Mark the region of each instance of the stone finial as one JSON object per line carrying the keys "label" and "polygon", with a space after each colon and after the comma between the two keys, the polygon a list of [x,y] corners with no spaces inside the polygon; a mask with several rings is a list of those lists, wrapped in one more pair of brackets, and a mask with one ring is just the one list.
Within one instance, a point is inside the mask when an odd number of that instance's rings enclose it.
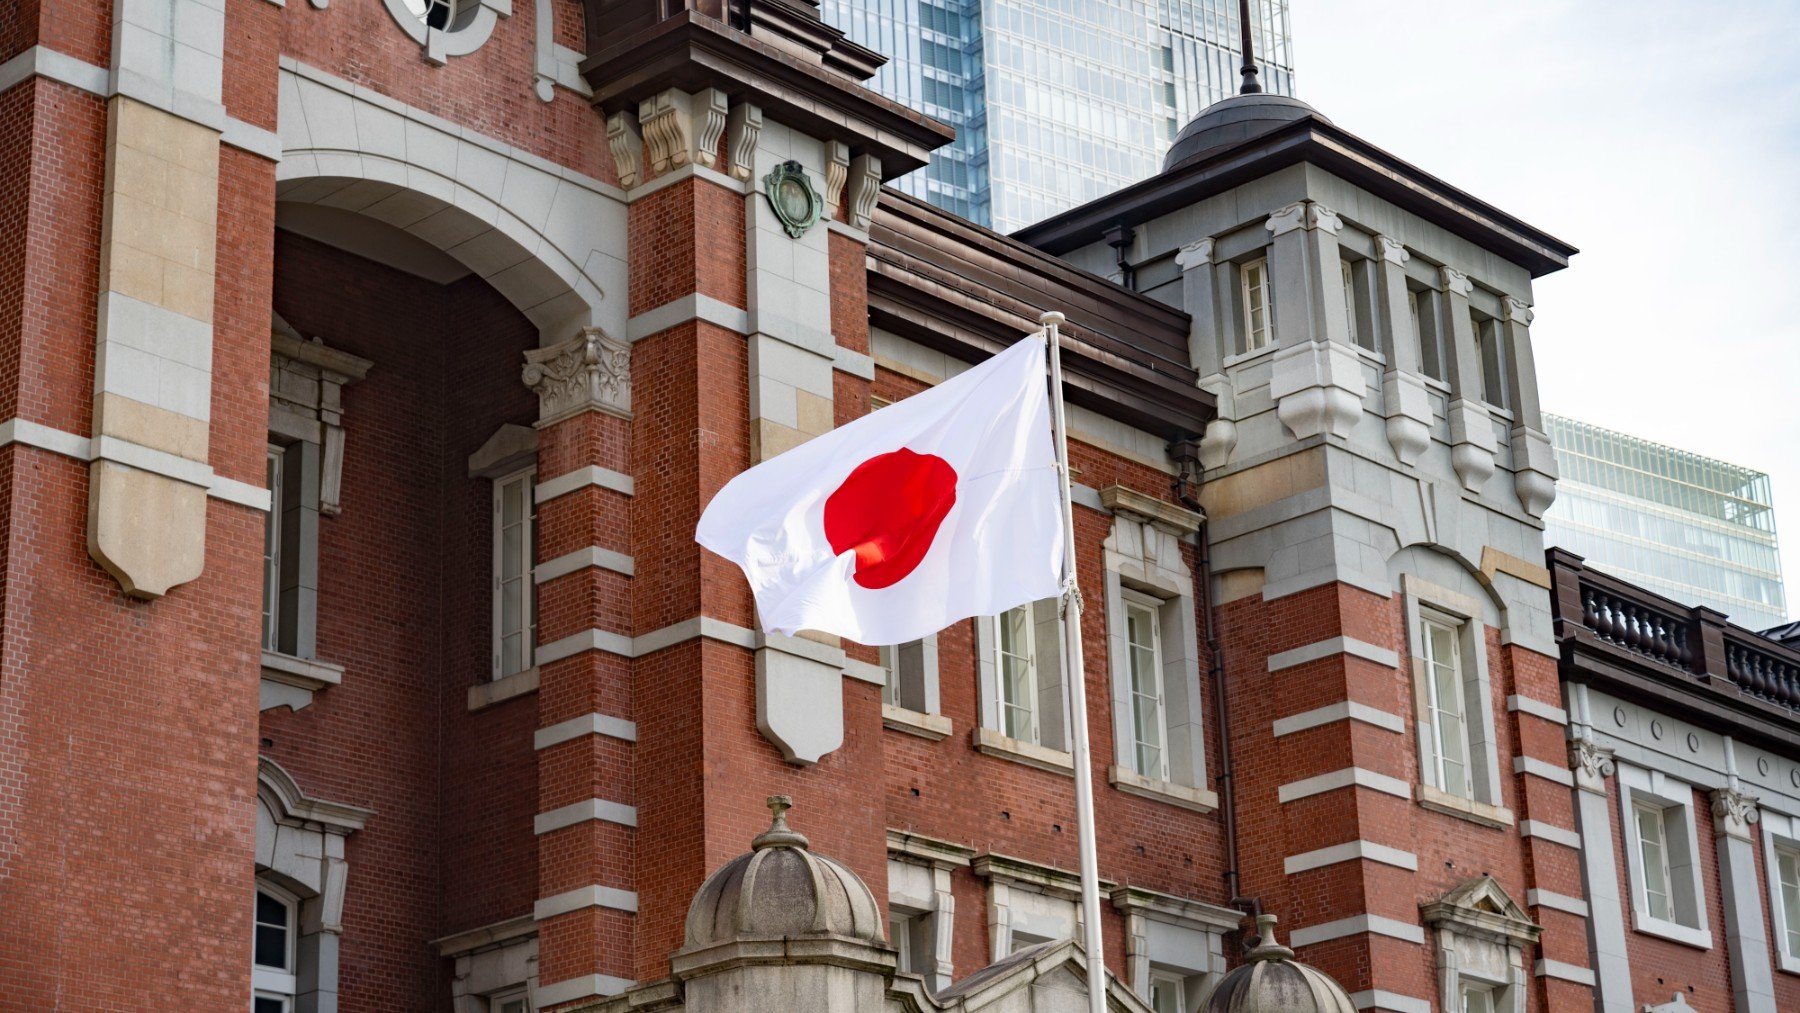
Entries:
{"label": "stone finial", "polygon": [[587,410],[596,410],[624,418],[631,418],[630,375],[630,346],[608,336],[598,328],[588,327],[570,340],[550,347],[526,351],[522,380],[538,394],[540,401],[540,424],[557,421]]}
{"label": "stone finial", "polygon": [[1746,841],[1750,840],[1749,827],[1760,820],[1758,806],[1759,798],[1729,787],[1716,790],[1711,794],[1711,809],[1714,819],[1715,829],[1718,834],[1732,836]]}
{"label": "stone finial", "polygon": [[752,840],[752,850],[759,851],[773,847],[792,847],[804,850],[809,848],[809,840],[802,834],[792,829],[787,822],[785,813],[792,808],[792,798],[786,795],[771,795],[765,801],[772,814],[772,821],[769,829]]}
{"label": "stone finial", "polygon": [[1602,748],[1591,738],[1582,737],[1571,740],[1569,746],[1570,766],[1575,775],[1577,786],[1588,791],[1599,794],[1605,794],[1604,780],[1615,772],[1616,767],[1611,752]]}
{"label": "stone finial", "polygon": [[1264,913],[1256,917],[1258,943],[1247,953],[1247,959],[1252,962],[1276,959],[1291,960],[1295,955],[1293,950],[1279,944],[1275,930],[1278,919],[1276,915]]}

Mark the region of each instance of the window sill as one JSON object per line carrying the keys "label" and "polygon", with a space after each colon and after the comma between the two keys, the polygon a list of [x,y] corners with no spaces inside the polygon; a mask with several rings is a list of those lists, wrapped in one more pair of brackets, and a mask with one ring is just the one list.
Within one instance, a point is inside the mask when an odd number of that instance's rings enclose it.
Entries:
{"label": "window sill", "polygon": [[1515,822],[1514,813],[1509,809],[1449,794],[1431,785],[1419,784],[1415,786],[1415,801],[1423,808],[1492,828],[1501,829],[1512,827]]}
{"label": "window sill", "polygon": [[1708,929],[1691,927],[1650,917],[1633,909],[1633,927],[1636,932],[1669,940],[1680,944],[1709,951],[1713,945],[1713,937]]}
{"label": "window sill", "polygon": [[942,715],[931,714],[884,703],[882,710],[884,728],[924,738],[931,741],[939,741],[949,736],[953,730],[952,720]]}
{"label": "window sill", "polygon": [[514,698],[536,692],[539,688],[539,668],[534,667],[494,680],[471,686],[467,692],[467,709],[472,713]]}
{"label": "window sill", "polygon": [[1220,369],[1229,369],[1250,362],[1259,358],[1272,356],[1277,349],[1277,345],[1271,339],[1271,343],[1260,348],[1227,356],[1222,361]]}
{"label": "window sill", "polygon": [[977,751],[985,754],[1065,776],[1072,776],[1074,767],[1072,755],[1067,752],[1048,748],[1008,737],[994,730],[983,727],[978,727],[973,730],[972,742]]}
{"label": "window sill", "polygon": [[1203,789],[1185,786],[1171,782],[1147,778],[1126,767],[1115,765],[1109,769],[1109,782],[1119,791],[1202,813],[1211,813],[1217,809],[1218,801],[1216,793]]}
{"label": "window sill", "polygon": [[262,678],[307,690],[314,691],[341,684],[344,671],[343,666],[311,659],[306,659],[266,650],[261,655]]}
{"label": "window sill", "polygon": [[1800,957],[1791,956],[1783,952],[1777,943],[1775,970],[1786,974],[1800,976]]}

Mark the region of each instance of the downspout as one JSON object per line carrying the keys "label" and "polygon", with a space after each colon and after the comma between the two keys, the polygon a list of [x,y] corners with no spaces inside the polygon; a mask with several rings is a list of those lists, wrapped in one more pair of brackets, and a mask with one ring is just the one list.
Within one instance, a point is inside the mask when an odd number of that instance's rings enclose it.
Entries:
{"label": "downspout", "polygon": [[1178,462],[1179,470],[1171,491],[1182,504],[1203,518],[1193,537],[1199,564],[1198,586],[1205,602],[1205,637],[1208,654],[1208,672],[1215,691],[1214,711],[1220,762],[1217,780],[1225,848],[1226,867],[1223,874],[1230,899],[1229,905],[1245,912],[1254,918],[1262,913],[1261,897],[1244,895],[1241,888],[1235,796],[1235,785],[1230,735],[1229,699],[1217,630],[1217,618],[1211,579],[1210,542],[1208,524],[1198,496],[1201,468],[1198,439],[1184,439],[1171,444],[1170,453]]}

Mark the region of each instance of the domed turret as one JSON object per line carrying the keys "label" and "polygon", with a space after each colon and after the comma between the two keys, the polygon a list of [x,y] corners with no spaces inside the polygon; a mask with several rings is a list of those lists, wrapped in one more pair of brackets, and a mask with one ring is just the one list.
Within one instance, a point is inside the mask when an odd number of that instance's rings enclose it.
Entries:
{"label": "domed turret", "polygon": [[1239,143],[1298,119],[1311,116],[1326,122],[1331,122],[1308,104],[1292,97],[1260,92],[1230,96],[1207,107],[1181,130],[1165,157],[1163,168],[1164,173],[1210,152]]}
{"label": "domed turret", "polygon": [[1344,989],[1327,975],[1311,966],[1295,961],[1293,950],[1277,944],[1274,933],[1275,915],[1258,916],[1259,944],[1249,952],[1247,962],[1229,973],[1222,979],[1207,1003],[1207,1013],[1354,1013],[1355,1007]]}
{"label": "domed turret", "polygon": [[882,946],[885,936],[879,908],[871,891],[856,874],[836,861],[810,852],[808,838],[789,827],[785,814],[792,804],[789,796],[776,795],[766,801],[774,816],[770,828],[752,841],[752,851],[725,864],[707,879],[691,902],[686,921],[686,946],[692,948],[737,941],[815,936],[847,937]]}

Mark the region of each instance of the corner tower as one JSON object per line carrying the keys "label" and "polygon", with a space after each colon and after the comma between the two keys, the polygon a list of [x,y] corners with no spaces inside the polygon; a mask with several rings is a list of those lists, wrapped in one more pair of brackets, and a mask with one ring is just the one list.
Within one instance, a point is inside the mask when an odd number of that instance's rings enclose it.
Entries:
{"label": "corner tower", "polygon": [[[1244,842],[1239,891],[1282,917],[1297,953],[1347,985],[1360,1008],[1408,1011],[1460,1007],[1464,990],[1489,991],[1498,1009],[1573,1007],[1590,986],[1568,769],[1550,623],[1541,516],[1554,494],[1555,469],[1539,412],[1530,335],[1533,278],[1565,267],[1574,248],[1381,151],[1293,98],[1249,92],[1213,105],[1182,130],[1159,176],[1017,234],[1017,238],[1188,311],[1191,362],[1220,409],[1199,444],[1215,615],[1231,709],[1237,815]],[[1437,917],[1462,883],[1484,875],[1520,919],[1516,935],[1475,940],[1466,921]]]}

